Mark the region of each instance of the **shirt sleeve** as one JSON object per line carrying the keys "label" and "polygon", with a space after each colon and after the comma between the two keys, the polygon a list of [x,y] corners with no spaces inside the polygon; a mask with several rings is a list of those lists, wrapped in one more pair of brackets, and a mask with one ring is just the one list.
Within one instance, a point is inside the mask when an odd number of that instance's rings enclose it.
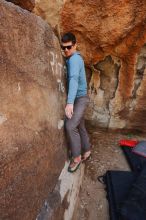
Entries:
{"label": "shirt sleeve", "polygon": [[74,56],[72,57],[71,57],[68,63],[68,92],[67,103],[69,104],[73,104],[77,93],[78,87],[79,75],[80,69],[80,65],[78,57]]}

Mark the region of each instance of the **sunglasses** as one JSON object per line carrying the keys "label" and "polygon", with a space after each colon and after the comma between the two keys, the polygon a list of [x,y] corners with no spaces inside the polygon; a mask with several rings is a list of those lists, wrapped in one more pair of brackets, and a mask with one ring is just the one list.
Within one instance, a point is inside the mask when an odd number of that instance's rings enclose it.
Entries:
{"label": "sunglasses", "polygon": [[61,45],[61,49],[64,50],[66,49],[69,50],[74,46],[72,45],[65,46]]}

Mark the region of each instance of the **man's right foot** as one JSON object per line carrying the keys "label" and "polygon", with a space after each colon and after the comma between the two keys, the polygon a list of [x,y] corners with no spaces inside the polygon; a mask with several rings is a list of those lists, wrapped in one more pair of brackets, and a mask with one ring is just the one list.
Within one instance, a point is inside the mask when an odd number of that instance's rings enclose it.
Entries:
{"label": "man's right foot", "polygon": [[91,157],[91,151],[90,150],[86,152],[85,152],[82,157],[82,160],[83,162],[87,160]]}

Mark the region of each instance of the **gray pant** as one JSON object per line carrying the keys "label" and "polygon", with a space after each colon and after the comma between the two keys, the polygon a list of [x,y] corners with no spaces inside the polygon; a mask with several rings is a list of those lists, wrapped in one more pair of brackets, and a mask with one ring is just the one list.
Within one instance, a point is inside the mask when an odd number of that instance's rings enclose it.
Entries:
{"label": "gray pant", "polygon": [[85,126],[84,117],[84,113],[89,100],[88,96],[81,96],[83,97],[76,98],[74,104],[74,110],[73,115],[71,119],[66,118],[65,122],[65,126],[68,140],[70,149],[73,157],[76,157],[80,155],[82,150],[85,152],[89,150],[90,150],[90,144],[89,139]]}

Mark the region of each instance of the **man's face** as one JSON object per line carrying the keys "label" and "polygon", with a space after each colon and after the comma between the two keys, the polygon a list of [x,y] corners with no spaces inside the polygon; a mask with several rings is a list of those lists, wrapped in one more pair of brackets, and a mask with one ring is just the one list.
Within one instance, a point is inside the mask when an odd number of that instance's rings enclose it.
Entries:
{"label": "man's face", "polygon": [[70,57],[75,51],[76,53],[76,44],[73,44],[70,40],[69,42],[63,43],[61,45],[62,50],[63,50],[66,57]]}

